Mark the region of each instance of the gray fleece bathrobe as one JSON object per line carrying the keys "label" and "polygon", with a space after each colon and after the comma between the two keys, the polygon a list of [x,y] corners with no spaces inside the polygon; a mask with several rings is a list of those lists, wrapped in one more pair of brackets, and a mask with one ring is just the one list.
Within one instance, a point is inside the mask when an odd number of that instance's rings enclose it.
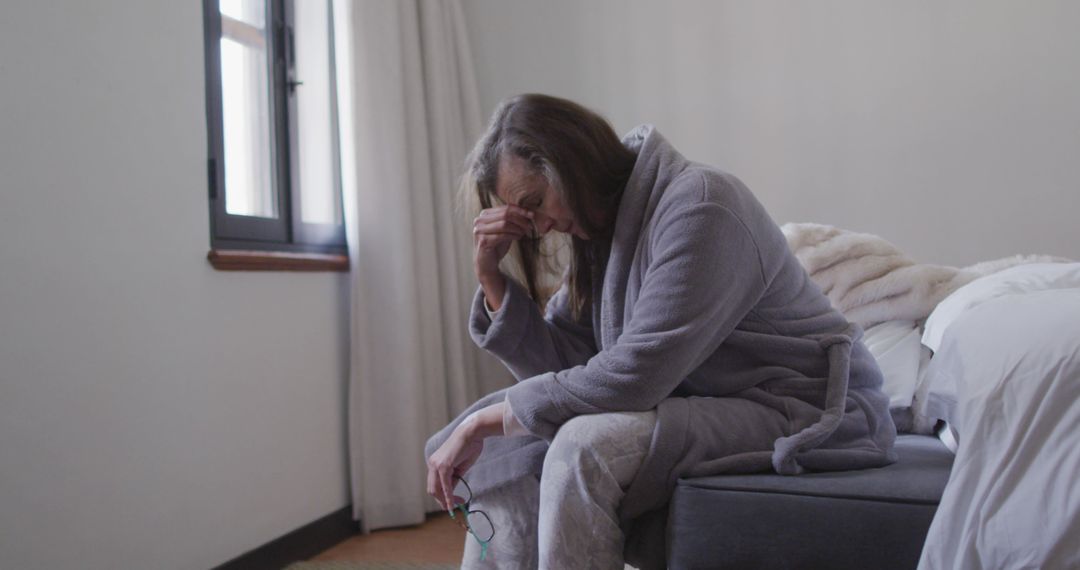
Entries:
{"label": "gray fleece bathrobe", "polygon": [[[502,305],[492,321],[484,309],[482,290],[475,295],[470,324],[473,339],[507,365],[519,383],[481,399],[428,441],[425,455],[430,456],[470,412],[506,399],[531,436],[487,438],[482,455],[467,475],[475,494],[519,477],[539,475],[547,447],[562,423],[580,414],[657,409],[657,423],[647,457],[623,500],[619,515],[627,538],[627,561],[642,568],[663,567],[665,507],[679,477],[768,470],[793,475],[809,470],[840,470],[882,466],[895,460],[892,448],[896,433],[881,386],[883,376],[861,339],[862,331],[837,312],[790,251],[779,228],[748,189],[735,176],[685,159],[650,125],[633,129],[622,142],[639,155],[618,207],[615,229],[603,262],[594,268],[592,314],[575,323],[569,314],[565,287],[551,299],[543,316],[521,287],[509,279]],[[790,421],[790,435],[776,440],[772,449],[717,456],[721,443],[756,429],[724,417],[724,398],[744,398],[782,412]]]}

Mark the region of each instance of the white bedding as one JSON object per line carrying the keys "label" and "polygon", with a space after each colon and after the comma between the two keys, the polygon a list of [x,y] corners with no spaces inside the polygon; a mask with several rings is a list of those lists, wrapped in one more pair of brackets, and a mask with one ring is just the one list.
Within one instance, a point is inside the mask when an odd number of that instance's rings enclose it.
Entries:
{"label": "white bedding", "polygon": [[959,447],[949,482],[929,532],[919,569],[1042,568],[1080,568],[1080,333],[1080,289],[1065,288],[999,296],[961,310],[944,332],[926,375],[934,385],[944,415],[948,416],[959,435]]}
{"label": "white bedding", "polygon": [[942,339],[952,322],[969,310],[980,304],[999,297],[1047,290],[1080,288],[1080,263],[1035,263],[1020,265],[981,277],[965,285],[951,294],[937,305],[927,319],[921,343],[934,351],[938,351]]}
{"label": "white bedding", "polygon": [[884,380],[882,389],[890,399],[890,408],[911,408],[919,371],[921,345],[919,329],[914,321],[895,320],[874,325],[865,331],[863,341],[877,362],[883,374]]}

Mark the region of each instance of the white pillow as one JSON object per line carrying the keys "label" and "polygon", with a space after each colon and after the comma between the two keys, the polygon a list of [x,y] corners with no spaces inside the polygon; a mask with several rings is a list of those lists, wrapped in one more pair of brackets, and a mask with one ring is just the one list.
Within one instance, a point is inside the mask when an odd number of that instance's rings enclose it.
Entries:
{"label": "white pillow", "polygon": [[917,385],[921,350],[919,330],[914,322],[901,320],[881,323],[871,327],[865,331],[863,341],[875,358],[884,376],[883,391],[890,399],[890,408],[909,408],[912,404],[912,398]]}
{"label": "white pillow", "polygon": [[955,291],[938,304],[925,323],[922,344],[937,352],[947,329],[961,314],[983,303],[1002,296],[1057,289],[1080,288],[1080,263],[1038,263],[1017,266],[976,279]]}

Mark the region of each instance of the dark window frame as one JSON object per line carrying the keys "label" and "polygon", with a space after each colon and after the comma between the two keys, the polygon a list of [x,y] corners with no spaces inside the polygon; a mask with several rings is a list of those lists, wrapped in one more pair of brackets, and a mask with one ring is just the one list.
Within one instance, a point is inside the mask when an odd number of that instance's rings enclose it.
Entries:
{"label": "dark window frame", "polygon": [[[278,217],[270,218],[229,214],[225,209],[224,170],[224,139],[221,64],[222,19],[218,0],[203,0],[208,142],[208,163],[211,254],[226,250],[245,250],[329,254],[345,254],[346,244],[343,218],[336,224],[315,224],[302,221],[298,161],[298,134],[295,92],[296,84],[293,38],[293,0],[266,0],[269,47],[268,52],[273,61],[270,85],[272,102],[273,161],[273,198],[276,202]],[[334,190],[336,199],[341,200],[340,128],[338,121],[337,80],[333,28],[333,2],[326,0],[328,10],[328,37],[330,60],[330,81]]]}

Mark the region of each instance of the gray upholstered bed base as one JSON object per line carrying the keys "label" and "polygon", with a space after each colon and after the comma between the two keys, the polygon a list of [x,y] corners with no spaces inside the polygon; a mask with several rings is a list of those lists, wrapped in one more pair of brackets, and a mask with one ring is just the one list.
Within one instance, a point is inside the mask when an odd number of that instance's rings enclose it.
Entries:
{"label": "gray upholstered bed base", "polygon": [[885,468],[786,476],[772,474],[719,476],[680,480],[670,504],[668,527],[668,568],[801,569],[915,569],[929,527],[949,477],[953,456],[935,436],[901,435],[897,441],[898,462]]}

